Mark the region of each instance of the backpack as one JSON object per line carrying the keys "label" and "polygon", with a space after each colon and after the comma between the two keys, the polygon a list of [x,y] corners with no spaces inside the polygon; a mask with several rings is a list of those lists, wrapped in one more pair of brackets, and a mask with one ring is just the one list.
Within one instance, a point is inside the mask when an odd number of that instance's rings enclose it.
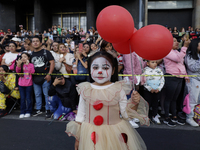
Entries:
{"label": "backpack", "polygon": [[194,111],[194,119],[196,122],[196,123],[200,125],[200,104],[199,104],[195,106]]}

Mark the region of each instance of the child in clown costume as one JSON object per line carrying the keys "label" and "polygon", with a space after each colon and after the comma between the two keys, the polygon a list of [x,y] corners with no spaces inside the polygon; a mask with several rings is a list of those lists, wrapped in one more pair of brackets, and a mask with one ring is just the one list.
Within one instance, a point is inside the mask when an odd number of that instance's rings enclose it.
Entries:
{"label": "child in clown costume", "polygon": [[91,83],[87,82],[84,82],[78,85],[77,89],[80,96],[78,110],[77,115],[75,121],[72,121],[67,124],[66,133],[70,136],[74,136],[76,139],[75,146],[75,150],[145,150],[147,149],[142,139],[135,129],[127,122],[133,118],[138,118],[141,124],[149,125],[148,112],[148,105],[146,101],[135,91],[132,92],[131,98],[127,101],[126,95],[130,93],[131,89],[127,81],[118,81],[118,66],[117,59],[113,57],[110,53],[101,51],[96,53],[88,59],[88,65],[89,75]]}

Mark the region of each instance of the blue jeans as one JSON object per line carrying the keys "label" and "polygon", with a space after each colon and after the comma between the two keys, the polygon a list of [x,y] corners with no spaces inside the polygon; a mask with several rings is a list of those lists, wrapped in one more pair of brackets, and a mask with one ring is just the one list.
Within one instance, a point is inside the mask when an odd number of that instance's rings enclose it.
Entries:
{"label": "blue jeans", "polygon": [[32,105],[31,96],[32,90],[32,86],[26,86],[28,87],[24,86],[19,86],[20,97],[21,101],[20,104],[21,102],[21,106],[20,110],[21,108],[21,113],[19,114],[31,113],[32,111]]}
{"label": "blue jeans", "polygon": [[49,99],[50,111],[54,113],[54,119],[58,119],[62,114],[67,114],[72,111],[71,108],[68,108],[63,106],[60,98],[56,95],[49,97]]}
{"label": "blue jeans", "polygon": [[42,90],[45,97],[45,104],[46,102],[45,107],[46,110],[50,110],[48,102],[48,96],[49,98],[48,93],[50,86],[51,82],[47,82],[45,79],[45,82],[41,85],[40,85],[33,83],[34,93],[35,93],[36,107],[37,110],[41,110],[42,106]]}

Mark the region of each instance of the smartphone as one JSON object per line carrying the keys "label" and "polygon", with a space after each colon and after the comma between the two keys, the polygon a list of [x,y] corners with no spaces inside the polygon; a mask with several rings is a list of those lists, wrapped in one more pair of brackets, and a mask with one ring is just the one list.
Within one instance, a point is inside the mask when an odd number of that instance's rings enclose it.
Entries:
{"label": "smartphone", "polygon": [[75,49],[75,45],[74,41],[71,41],[70,46],[71,44],[71,49]]}
{"label": "smartphone", "polygon": [[82,52],[83,50],[83,43],[79,43],[79,52]]}

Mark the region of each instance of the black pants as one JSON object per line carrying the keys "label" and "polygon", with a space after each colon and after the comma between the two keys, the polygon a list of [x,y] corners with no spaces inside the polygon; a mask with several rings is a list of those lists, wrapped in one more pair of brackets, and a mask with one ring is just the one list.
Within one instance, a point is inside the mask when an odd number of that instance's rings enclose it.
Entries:
{"label": "black pants", "polygon": [[171,109],[172,117],[176,116],[176,106],[177,100],[182,88],[183,78],[171,77],[165,77],[165,81],[166,93],[165,101],[164,101],[165,117],[168,118],[169,116],[169,111],[171,107]]}
{"label": "black pants", "polygon": [[158,101],[160,98],[160,92],[156,93],[152,93],[150,92],[146,89],[144,89],[143,94],[143,98],[149,103],[149,107],[152,107],[152,113],[149,113],[149,117],[153,116],[154,117],[157,115],[158,111]]}

